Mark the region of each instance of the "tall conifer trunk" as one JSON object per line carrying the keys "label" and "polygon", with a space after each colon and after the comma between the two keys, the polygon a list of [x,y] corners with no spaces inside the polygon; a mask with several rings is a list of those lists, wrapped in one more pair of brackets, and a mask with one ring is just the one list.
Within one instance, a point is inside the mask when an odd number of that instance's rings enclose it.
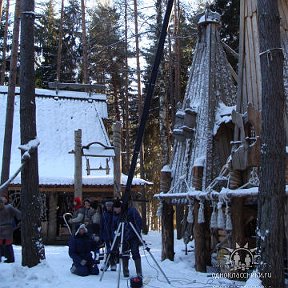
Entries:
{"label": "tall conifer trunk", "polygon": [[281,48],[280,35],[280,20],[277,1],[263,0],[257,0],[260,53],[262,84],[262,124],[261,147],[261,171],[258,202],[258,248],[260,248],[261,263],[258,271],[271,273],[271,277],[264,276],[262,280],[265,287],[275,287],[280,288],[284,287],[284,251],[283,247],[284,237],[284,214],[285,192],[285,143],[284,122],[285,100],[284,95],[283,72],[283,52]]}
{"label": "tall conifer trunk", "polygon": [[[164,76],[164,64],[160,64],[159,73],[159,78],[161,79],[159,84],[160,88],[159,97],[159,116],[160,134],[161,152],[162,166],[168,165],[170,160],[169,155],[168,143],[167,122],[168,117],[167,108],[167,95],[169,88],[165,87]],[[173,221],[174,213],[173,206],[165,203],[163,205],[162,217],[161,221],[162,227],[162,252],[161,259],[163,260],[168,259],[174,261],[174,230]],[[161,28],[162,20],[162,15],[165,5],[167,1],[158,0],[156,4],[157,14],[157,26]],[[163,178],[164,172],[161,175],[161,184],[163,181],[162,176]],[[170,189],[163,191],[166,192]],[[158,30],[161,31],[161,29]]]}
{"label": "tall conifer trunk", "polygon": [[[138,103],[138,118],[140,123],[143,106],[143,103],[141,87],[141,77],[140,56],[139,40],[138,23],[138,13],[137,4],[138,6],[137,0],[134,0],[134,15],[135,35],[136,57],[136,67],[137,81]],[[141,212],[142,216],[143,226],[142,230],[144,234],[148,233],[147,221],[146,208],[146,203],[147,202],[143,201],[141,207]],[[144,163],[144,145],[142,141],[140,152],[140,177],[145,180]],[[144,185],[141,189],[142,198],[144,201],[146,197],[146,189]]]}
{"label": "tall conifer trunk", "polygon": [[[15,10],[14,15],[14,21],[13,34],[12,47],[10,67],[9,81],[6,110],[5,131],[3,147],[2,163],[1,178],[1,183],[4,183],[9,178],[10,168],[11,150],[13,129],[14,109],[15,95],[15,91],[17,75],[17,65],[19,40],[20,10],[20,0],[16,0]],[[3,191],[1,191],[1,196],[8,197],[8,190],[6,189]]]}
{"label": "tall conifer trunk", "polygon": [[86,13],[85,0],[81,0],[81,4],[82,20],[82,37],[83,53],[82,57],[83,61],[83,66],[82,64],[83,70],[83,82],[84,84],[88,84],[89,79],[88,72],[88,59],[87,46],[86,27]]}
{"label": "tall conifer trunk", "polygon": [[60,82],[61,70],[62,53],[63,35],[63,30],[64,12],[64,0],[62,0],[61,3],[61,14],[60,19],[59,36],[58,43],[57,58],[56,79],[59,83]]}
{"label": "tall conifer trunk", "polygon": [[8,35],[9,17],[9,10],[10,2],[11,1],[7,0],[6,4],[5,17],[6,18],[5,21],[4,35],[3,44],[3,51],[2,56],[3,54],[2,60],[1,73],[0,80],[0,84],[3,85],[5,81],[6,63],[7,44],[8,39]]}
{"label": "tall conifer trunk", "polygon": [[125,138],[125,159],[123,167],[124,173],[128,173],[126,172],[129,171],[130,160],[131,156],[130,141],[130,134],[129,113],[129,83],[128,74],[129,76],[128,69],[128,4],[127,0],[124,1],[125,9],[125,14],[124,18],[125,24],[125,64],[124,81],[124,105],[125,109],[123,118],[124,122]]}
{"label": "tall conifer trunk", "polygon": [[[38,150],[36,147],[30,154],[30,158],[25,165],[21,174],[21,200],[22,222],[21,230],[22,248],[22,265],[30,267],[36,266],[41,260],[45,258],[45,252],[41,237],[41,205],[39,189],[38,164]],[[34,0],[21,0],[21,32],[20,67],[20,124],[21,144],[27,144],[28,142],[37,138],[36,123],[35,81],[34,60],[34,30],[35,12],[34,14],[35,5]]]}

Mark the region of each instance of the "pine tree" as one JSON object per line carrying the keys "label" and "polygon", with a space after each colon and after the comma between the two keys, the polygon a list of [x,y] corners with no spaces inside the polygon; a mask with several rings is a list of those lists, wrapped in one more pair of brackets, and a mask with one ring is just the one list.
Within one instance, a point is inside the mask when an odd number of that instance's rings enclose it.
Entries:
{"label": "pine tree", "polygon": [[64,7],[63,30],[63,43],[62,52],[61,75],[61,82],[79,82],[81,77],[80,73],[81,69],[82,58],[81,57],[82,53],[81,40],[81,11],[79,1],[75,0],[69,0],[68,4]]}
{"label": "pine tree", "polygon": [[109,107],[111,108],[110,113],[115,120],[123,120],[123,113],[121,110],[124,86],[125,52],[124,40],[122,40],[119,22],[120,16],[115,7],[100,4],[95,10],[91,12],[91,22],[89,31],[90,45],[89,57],[90,67],[89,67],[91,78],[98,83],[108,83],[110,86],[110,97],[109,101],[112,105]]}
{"label": "pine tree", "polygon": [[[240,12],[240,0],[216,0],[215,3],[210,6],[211,9],[221,14],[221,22],[222,24],[220,30],[220,36],[223,41],[234,50],[238,52],[239,36]],[[231,64],[235,71],[237,71],[237,59],[229,54],[227,56],[228,60]],[[233,17],[230,16],[233,15]]]}
{"label": "pine tree", "polygon": [[[37,60],[38,66],[36,70],[36,87],[48,88],[48,82],[52,82],[56,80],[57,46],[58,45],[57,38],[57,23],[55,9],[55,0],[50,0],[48,3],[44,4],[44,10],[41,16],[37,22],[35,32],[36,46],[36,50],[38,58]],[[39,60],[42,63],[38,63]]]}
{"label": "pine tree", "polygon": [[[38,153],[37,146],[33,145],[34,147],[31,152],[29,159],[23,168],[21,175],[21,201],[22,223],[21,233],[22,245],[22,266],[35,267],[41,260],[45,258],[45,251],[41,237],[41,222],[40,218],[41,210],[39,187],[38,162]],[[20,118],[21,144],[24,145],[37,138],[36,123],[35,83],[34,58],[34,38],[35,4],[33,0],[22,0],[21,3],[22,12],[21,17],[21,42],[20,57],[21,61],[20,78],[20,84],[21,88],[20,95]],[[22,150],[22,155],[25,153]]]}
{"label": "pine tree", "polygon": [[[3,144],[2,164],[1,177],[1,183],[6,182],[9,178],[10,169],[11,149],[13,129],[13,125],[15,100],[15,91],[17,75],[18,50],[19,43],[20,18],[20,0],[16,0],[15,6],[14,17],[13,37],[12,46],[10,66],[9,77],[8,93],[7,98],[6,115],[5,124],[5,132]],[[0,194],[2,196],[8,197],[8,190],[6,187]]]}
{"label": "pine tree", "polygon": [[9,71],[9,55],[11,48],[11,40],[12,36],[10,31],[11,21],[9,12],[10,6],[10,0],[7,0],[4,9],[2,17],[2,21],[0,29],[0,40],[1,60],[0,83],[2,85],[7,81],[6,72]]}
{"label": "pine tree", "polygon": [[[169,164],[171,149],[171,125],[173,125],[174,118],[176,111],[177,101],[182,101],[186,85],[188,75],[187,71],[192,59],[191,55],[192,47],[195,41],[195,23],[190,24],[188,20],[188,9],[185,13],[180,1],[178,9],[177,34],[173,30],[173,26],[169,29],[164,56],[158,74],[154,95],[150,118],[147,126],[145,140],[145,169],[147,179],[153,179],[154,187],[149,191],[159,191],[160,181],[160,171],[165,164]],[[149,78],[151,66],[153,62],[161,28],[163,20],[163,15],[165,11],[165,1],[158,0],[155,5],[156,13],[153,23],[150,24],[150,29],[149,40],[152,44],[146,49],[144,54],[147,64],[147,68],[144,77],[146,84]],[[178,61],[180,61],[179,78],[179,83],[177,86],[179,96],[175,97],[175,57],[176,51],[178,54]],[[169,251],[167,255],[162,255],[163,259],[167,257],[172,259],[173,257]],[[175,51],[175,42],[177,38],[179,50]],[[153,135],[159,135],[160,130],[161,141],[159,137],[153,138]],[[149,163],[149,158],[153,159],[153,163]],[[153,195],[149,194],[150,199],[153,199]],[[146,89],[144,86],[144,96]],[[159,174],[154,172],[159,170]],[[166,147],[162,144],[165,143]]]}
{"label": "pine tree", "polygon": [[285,132],[284,123],[285,101],[283,77],[283,51],[281,47],[280,28],[280,20],[277,1],[257,0],[258,13],[259,40],[262,86],[262,112],[261,117],[262,121],[261,146],[261,169],[258,200],[258,245],[261,262],[258,269],[262,276],[265,272],[270,273],[270,277],[263,277],[262,282],[264,287],[271,287],[284,288],[284,238],[284,206],[287,199],[285,196],[285,160]]}

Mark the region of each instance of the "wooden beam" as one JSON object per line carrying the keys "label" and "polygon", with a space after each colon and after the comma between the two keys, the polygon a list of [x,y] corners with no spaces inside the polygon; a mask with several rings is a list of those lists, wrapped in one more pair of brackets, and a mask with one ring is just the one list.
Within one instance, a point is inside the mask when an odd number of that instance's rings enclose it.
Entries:
{"label": "wooden beam", "polygon": [[64,89],[75,90],[80,91],[78,90],[85,91],[102,90],[106,90],[107,88],[108,87],[104,84],[89,84],[73,83],[69,83],[53,82],[49,82],[47,86],[51,89]]}
{"label": "wooden beam", "polygon": [[74,181],[74,196],[76,197],[80,197],[82,200],[82,131],[81,129],[74,131],[75,147],[75,152],[74,156],[75,160]]}

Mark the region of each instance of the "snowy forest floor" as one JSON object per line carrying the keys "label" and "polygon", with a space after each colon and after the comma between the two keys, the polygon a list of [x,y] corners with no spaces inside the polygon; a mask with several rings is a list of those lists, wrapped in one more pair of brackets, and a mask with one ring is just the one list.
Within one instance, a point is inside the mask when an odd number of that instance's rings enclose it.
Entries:
{"label": "snowy forest floor", "polygon": [[[69,270],[71,266],[72,262],[68,254],[68,246],[45,246],[46,259],[34,268],[29,268],[21,266],[21,246],[14,246],[16,262],[11,264],[4,263],[0,263],[0,288],[9,288],[13,287],[26,288],[56,288],[87,287],[116,288],[118,283],[117,280],[118,272],[106,271],[100,283],[100,275],[94,276],[81,277],[71,274]],[[153,231],[142,237],[151,249],[150,252],[160,266],[172,284],[168,284],[163,275],[159,270],[150,254],[142,248],[141,251],[145,288],[166,288],[170,287],[183,288],[203,288],[201,287],[222,288],[242,287],[249,288],[258,288],[257,282],[250,278],[245,287],[245,282],[235,281],[229,280],[224,278],[216,279],[212,273],[200,273],[195,271],[194,266],[194,262],[193,247],[188,244],[189,252],[185,255],[185,246],[182,240],[175,240],[175,262],[167,260],[161,262],[161,233]],[[129,287],[129,281],[123,277],[121,272],[119,288]],[[135,273],[134,263],[131,258],[129,262],[130,275],[134,277]]]}

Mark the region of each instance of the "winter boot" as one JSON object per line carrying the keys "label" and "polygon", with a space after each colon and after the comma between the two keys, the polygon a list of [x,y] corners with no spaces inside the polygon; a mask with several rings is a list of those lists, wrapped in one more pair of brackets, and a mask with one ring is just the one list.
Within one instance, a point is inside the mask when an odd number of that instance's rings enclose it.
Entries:
{"label": "winter boot", "polygon": [[110,263],[111,271],[116,271],[117,269],[117,267],[115,259],[115,255],[113,254],[111,254],[110,259]]}
{"label": "winter boot", "polygon": [[123,268],[123,276],[126,277],[124,278],[129,277],[130,273],[129,275],[128,263],[129,265],[129,258],[125,257],[122,258]]}
{"label": "winter boot", "polygon": [[135,265],[137,276],[142,277],[143,277],[142,275],[142,271],[141,258],[134,260],[135,264]]}
{"label": "winter boot", "polygon": [[104,263],[100,269],[102,271],[107,271],[107,270],[109,266],[110,265],[108,265]]}
{"label": "winter boot", "polygon": [[6,245],[5,249],[5,253],[4,255],[7,259],[3,262],[6,263],[13,263],[15,262],[14,253],[13,247],[11,243],[10,245]]}

